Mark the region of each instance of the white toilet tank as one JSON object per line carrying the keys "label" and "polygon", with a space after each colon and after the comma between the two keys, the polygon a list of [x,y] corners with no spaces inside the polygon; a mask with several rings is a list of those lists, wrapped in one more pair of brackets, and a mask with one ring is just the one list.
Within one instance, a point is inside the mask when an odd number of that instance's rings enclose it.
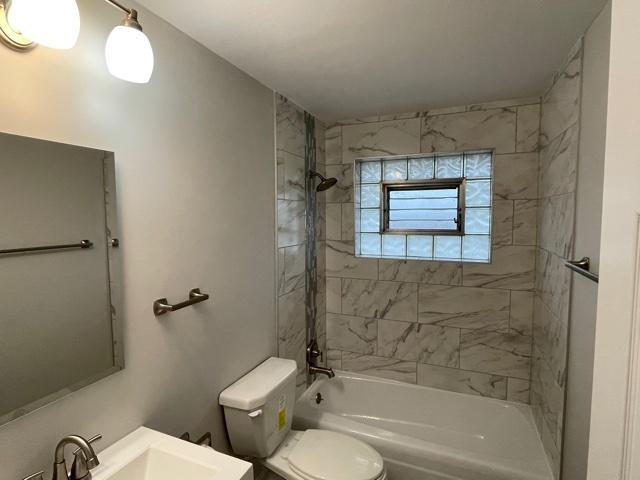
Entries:
{"label": "white toilet tank", "polygon": [[230,440],[234,453],[259,458],[269,457],[284,439],[291,428],[295,396],[297,366],[295,361],[271,357],[234,383],[220,394],[219,404],[224,407],[225,420]]}

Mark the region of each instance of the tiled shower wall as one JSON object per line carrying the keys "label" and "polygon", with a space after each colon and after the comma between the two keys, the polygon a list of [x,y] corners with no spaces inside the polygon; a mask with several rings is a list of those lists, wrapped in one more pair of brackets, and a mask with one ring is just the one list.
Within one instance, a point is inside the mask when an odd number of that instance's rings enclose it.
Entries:
{"label": "tiled shower wall", "polygon": [[[327,192],[326,222],[327,343],[330,365],[335,368],[461,392],[528,403],[531,355],[538,186],[538,149],[540,102],[538,98],[499,102],[400,115],[349,120],[333,126],[326,131],[326,172],[339,180],[338,187]],[[451,152],[482,148],[495,149],[492,263],[487,265],[427,261],[360,258],[354,256],[353,166],[355,158],[428,152]]]}
{"label": "tiled shower wall", "polygon": [[566,64],[554,78],[552,85],[542,99],[541,116],[539,194],[537,268],[535,295],[531,401],[539,432],[557,478],[559,474],[563,427],[563,419],[566,377],[566,362],[571,280],[571,272],[564,267],[564,260],[573,256],[575,204],[579,137],[579,120],[581,99],[582,39],[572,51]]}
{"label": "tiled shower wall", "polygon": [[[283,96],[276,94],[276,147],[277,169],[277,210],[278,314],[277,328],[278,344],[278,353],[280,357],[296,360],[298,365],[297,385],[299,394],[306,386],[306,360],[305,355],[307,339],[305,311],[305,266],[306,232],[305,228],[306,170],[306,141],[305,112]],[[324,246],[322,242],[324,237],[323,215],[318,215],[319,221],[316,226],[318,251],[318,291],[316,305],[318,317],[324,321],[318,322],[319,346],[324,349],[325,330],[324,259]],[[316,120],[316,158],[318,171],[324,172],[324,126]],[[320,211],[324,210],[323,198],[318,195],[317,204]]]}

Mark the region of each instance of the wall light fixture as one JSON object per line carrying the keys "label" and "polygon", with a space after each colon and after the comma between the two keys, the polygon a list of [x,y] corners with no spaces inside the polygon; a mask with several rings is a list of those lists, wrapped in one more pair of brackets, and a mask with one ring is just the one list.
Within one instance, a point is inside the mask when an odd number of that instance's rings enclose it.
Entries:
{"label": "wall light fixture", "polygon": [[[39,45],[57,49],[69,49],[74,47],[78,38],[80,29],[80,16],[76,0],[0,0],[0,41],[14,50],[27,51]],[[122,24],[114,28],[107,39],[105,53],[107,68],[112,75],[120,79],[135,83],[146,83],[150,80],[154,66],[154,56],[151,44],[138,21],[138,14],[136,10],[127,8],[115,0],[104,0],[125,13],[126,17]]]}

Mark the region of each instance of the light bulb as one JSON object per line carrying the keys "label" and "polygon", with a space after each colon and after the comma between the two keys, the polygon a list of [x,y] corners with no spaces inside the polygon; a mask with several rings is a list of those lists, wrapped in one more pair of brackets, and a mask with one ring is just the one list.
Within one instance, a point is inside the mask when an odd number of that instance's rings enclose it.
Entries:
{"label": "light bulb", "polygon": [[12,0],[7,15],[8,21],[12,28],[34,42],[47,47],[58,49],[70,49],[74,47],[78,38],[80,29],[80,16],[76,0]]}
{"label": "light bulb", "polygon": [[132,27],[122,25],[114,28],[108,38],[105,51],[108,70],[114,76],[123,80],[135,83],[146,83],[150,81],[154,66],[154,54],[148,37],[139,29]]}

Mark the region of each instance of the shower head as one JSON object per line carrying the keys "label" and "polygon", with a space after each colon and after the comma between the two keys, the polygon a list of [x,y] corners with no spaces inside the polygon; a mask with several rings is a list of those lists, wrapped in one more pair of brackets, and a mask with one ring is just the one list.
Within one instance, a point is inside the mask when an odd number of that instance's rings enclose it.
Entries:
{"label": "shower head", "polygon": [[337,184],[337,178],[326,178],[318,173],[311,170],[310,174],[310,178],[318,177],[321,181],[316,188],[316,192],[322,192],[327,190]]}

